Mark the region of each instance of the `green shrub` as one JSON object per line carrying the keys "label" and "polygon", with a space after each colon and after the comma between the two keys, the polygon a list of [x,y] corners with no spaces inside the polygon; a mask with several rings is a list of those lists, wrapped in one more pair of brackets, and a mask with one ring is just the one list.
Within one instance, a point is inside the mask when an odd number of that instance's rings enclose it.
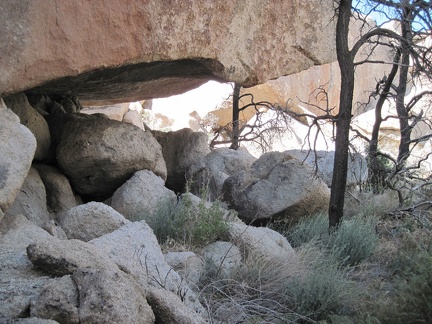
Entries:
{"label": "green shrub", "polygon": [[323,214],[319,214],[303,219],[293,227],[286,232],[285,235],[292,246],[297,247],[310,242],[316,241],[319,246],[326,249],[331,254],[344,266],[352,266],[356,265],[371,255],[377,246],[378,240],[378,236],[375,230],[375,225],[376,221],[372,218],[359,215],[343,221],[338,230],[330,234],[328,230],[328,217]]}
{"label": "green shrub", "polygon": [[328,217],[321,213],[301,219],[295,226],[290,229],[286,230],[284,234],[287,238],[290,244],[295,248],[309,242],[318,240],[322,240],[326,241],[328,234]]}
{"label": "green shrub", "polygon": [[392,316],[389,320],[395,323],[432,323],[432,244],[429,232],[426,231],[429,237],[424,238],[417,235],[406,234],[409,238],[404,240],[404,244],[396,258],[390,266],[392,278],[395,278],[395,287],[398,292],[394,303],[395,307]]}
{"label": "green shrub", "polygon": [[350,219],[343,221],[339,229],[330,235],[327,246],[331,253],[345,266],[355,266],[370,256],[376,248],[378,243],[378,236],[375,230],[375,226],[376,222],[373,218],[369,218],[360,216],[357,216]]}
{"label": "green shrub", "polygon": [[207,205],[202,199],[197,203],[193,201],[192,196],[188,194],[182,196],[179,202],[175,207],[168,204],[162,204],[148,222],[149,225],[153,230],[160,244],[164,244],[170,239],[182,245],[193,247],[201,247],[217,240],[226,238],[228,234],[228,225],[223,218],[224,214],[224,210],[219,207],[218,203]]}
{"label": "green shrub", "polygon": [[351,311],[349,305],[353,303],[355,299],[354,297],[357,293],[352,283],[350,283],[343,272],[339,270],[337,264],[332,264],[325,262],[314,266],[313,270],[308,272],[302,276],[291,279],[286,282],[285,298],[287,298],[287,302],[290,306],[297,314],[301,314],[315,320],[324,320],[330,315],[338,314],[339,315],[349,314]]}

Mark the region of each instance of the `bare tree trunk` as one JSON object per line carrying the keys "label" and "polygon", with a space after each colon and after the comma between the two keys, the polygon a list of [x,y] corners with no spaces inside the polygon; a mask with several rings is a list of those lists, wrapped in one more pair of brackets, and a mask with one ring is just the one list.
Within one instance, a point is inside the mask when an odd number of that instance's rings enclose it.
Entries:
{"label": "bare tree trunk", "polygon": [[349,148],[349,133],[351,120],[354,85],[354,58],[352,53],[349,49],[348,42],[349,25],[351,14],[352,0],[339,0],[338,17],[336,29],[336,40],[337,56],[341,74],[341,85],[339,110],[336,125],[335,154],[333,172],[329,210],[329,224],[330,230],[337,228],[342,220],[347,176]]}
{"label": "bare tree trunk", "polygon": [[382,108],[385,101],[388,98],[390,90],[399,67],[401,52],[397,50],[394,57],[392,69],[387,78],[376,105],[375,110],[375,121],[373,126],[371,138],[368,155],[368,164],[369,171],[368,180],[372,187],[373,192],[376,193],[384,186],[385,181],[381,163],[380,162],[378,156],[378,141],[379,133],[382,121]]}
{"label": "bare tree trunk", "polygon": [[240,137],[239,130],[239,106],[240,90],[241,86],[237,83],[234,84],[233,99],[232,120],[232,143],[230,147],[232,149],[237,150],[239,147],[239,135]]}
{"label": "bare tree trunk", "polygon": [[408,76],[410,60],[410,54],[409,47],[412,46],[412,24],[413,14],[409,9],[405,8],[403,12],[403,18],[401,22],[402,36],[405,41],[403,42],[401,47],[402,55],[401,65],[399,75],[399,83],[396,92],[396,109],[399,119],[401,136],[397,161],[399,165],[403,165],[409,155],[409,144],[411,136],[411,128],[409,124],[408,112],[405,106],[405,96],[408,80]]}

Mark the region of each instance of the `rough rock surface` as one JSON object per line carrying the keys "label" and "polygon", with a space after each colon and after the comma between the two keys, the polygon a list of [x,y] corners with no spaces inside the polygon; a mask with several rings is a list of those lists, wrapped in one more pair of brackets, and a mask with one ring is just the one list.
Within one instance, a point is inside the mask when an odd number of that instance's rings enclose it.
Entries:
{"label": "rough rock surface", "polygon": [[109,268],[116,268],[116,265],[104,254],[99,251],[94,245],[78,240],[59,240],[55,238],[50,239],[30,244],[27,248],[27,256],[32,263],[46,273],[56,276],[62,276],[71,274],[78,269],[87,267],[96,269]]}
{"label": "rough rock surface", "polygon": [[26,316],[32,299],[37,297],[43,289],[44,284],[51,279],[36,269],[26,256],[26,248],[29,244],[52,238],[49,233],[37,226],[22,215],[12,217],[5,216],[0,225],[0,304],[0,318],[4,317],[14,318]]}
{"label": "rough rock surface", "polygon": [[[41,235],[41,229],[33,225],[22,216],[18,216],[11,220],[6,229],[6,234],[0,237],[2,245],[0,262],[2,266],[0,292],[0,297],[8,303],[5,308],[0,305],[1,314],[10,317],[28,316],[27,312],[42,317],[46,316],[57,320],[62,323],[104,323],[113,321],[117,323],[154,323],[154,315],[145,298],[145,290],[129,275],[121,271],[113,261],[94,245],[77,240],[70,240],[62,241],[48,235]],[[66,277],[55,279],[44,277],[37,269],[41,270],[46,274],[57,276],[72,275],[72,281]],[[9,271],[8,262],[18,274],[18,279]],[[6,292],[9,296],[5,300],[3,286],[7,288]],[[28,245],[27,250],[28,260],[25,254],[25,245]],[[9,259],[3,259],[3,252]],[[24,279],[28,287],[23,286]],[[2,246],[6,246],[5,253]],[[29,259],[36,267],[31,265]],[[21,238],[21,241],[13,242]]]}
{"label": "rough rock surface", "polygon": [[152,216],[157,209],[165,206],[174,205],[178,202],[175,193],[165,187],[163,179],[148,170],[143,170],[135,173],[130,179],[114,192],[111,201],[111,206],[126,218],[133,221],[138,220],[145,220]]}
{"label": "rough rock surface", "polygon": [[21,324],[59,324],[59,322],[52,320],[35,317],[32,317],[28,318],[22,318],[10,320],[8,319],[6,323]]}
{"label": "rough rock surface", "polygon": [[30,130],[36,138],[37,146],[34,158],[36,160],[41,160],[45,159],[48,155],[49,150],[51,145],[51,137],[48,125],[42,115],[35,109],[30,105],[25,94],[24,93],[20,93],[15,95],[4,98],[4,100],[8,108],[9,108],[20,118],[20,122]]}
{"label": "rough rock surface", "polygon": [[158,288],[162,287],[177,294],[182,294],[184,297],[184,303],[191,308],[199,313],[205,312],[202,306],[198,301],[197,297],[181,278],[179,274],[170,267],[166,262],[156,238],[150,227],[143,221],[139,222],[133,222],[126,225],[109,234],[93,240],[89,242],[105,253],[117,264],[119,268],[133,276],[145,290],[149,286]]}
{"label": "rough rock surface", "polygon": [[30,316],[32,317],[47,318],[55,320],[61,323],[70,324],[79,323],[79,315],[78,311],[79,301],[78,290],[75,283],[69,275],[59,278],[54,278],[50,280],[43,286],[43,290],[41,292],[36,298],[32,300],[30,307]]}
{"label": "rough rock surface", "polygon": [[79,315],[81,323],[108,323],[141,324],[154,323],[155,319],[152,310],[147,303],[146,299],[140,286],[135,282],[131,276],[115,268],[104,268],[100,269],[82,268],[74,272],[73,279],[76,283],[79,291]]}
{"label": "rough rock surface", "polygon": [[36,148],[36,141],[34,136],[28,128],[20,124],[19,118],[9,109],[5,105],[2,99],[0,99],[0,189],[0,209],[5,212],[13,203],[30,169]]}
{"label": "rough rock surface", "polygon": [[229,242],[218,241],[208,245],[203,249],[202,254],[204,259],[214,270],[219,272],[223,275],[228,275],[230,271],[231,271],[240,266],[242,261],[242,254],[237,246]]}
{"label": "rough rock surface", "polygon": [[167,170],[168,174],[166,184],[167,187],[177,192],[181,192],[185,190],[187,176],[186,176],[189,166],[204,158],[210,151],[208,144],[208,136],[202,132],[193,132],[190,128],[185,128],[178,131],[170,132],[163,132],[157,131],[153,132],[156,139],[158,141],[162,148],[163,155],[167,165]]}
{"label": "rough rock surface", "polygon": [[112,208],[102,203],[94,202],[89,202],[89,203],[75,207],[65,212],[58,215],[58,221],[69,239],[78,239],[86,242],[101,236],[112,232],[128,222],[124,217]]}
{"label": "rough rock surface", "polygon": [[192,182],[191,188],[192,192],[198,194],[203,189],[208,190],[208,195],[211,200],[215,200],[220,198],[222,194],[222,187],[225,180],[230,176],[239,171],[248,169],[256,159],[256,158],[247,152],[242,150],[234,150],[227,148],[219,148],[212,151],[201,160],[191,166],[189,171]]}
{"label": "rough rock surface", "polygon": [[46,193],[47,204],[50,211],[57,213],[68,210],[76,206],[77,204],[75,197],[67,177],[56,168],[52,166],[40,164],[35,164],[33,167],[37,170],[42,180],[45,187]]}
{"label": "rough rock surface", "polygon": [[279,1],[270,3],[266,0],[244,1],[237,0],[223,3],[203,0],[190,2],[168,2],[153,0],[143,3],[137,0],[122,2],[111,0],[106,2],[102,12],[98,3],[81,0],[77,1],[58,0],[55,6],[43,0],[16,2],[3,1],[0,5],[0,64],[0,96],[6,93],[14,93],[44,84],[42,88],[31,90],[43,93],[66,93],[66,89],[81,99],[116,99],[122,102],[154,97],[167,96],[193,88],[210,78],[236,81],[248,87],[282,75],[292,74],[318,64],[335,61],[335,24],[333,3],[318,0],[306,1]]}
{"label": "rough rock surface", "polygon": [[129,124],[98,117],[81,115],[67,122],[63,129],[57,149],[57,160],[60,167],[69,179],[74,189],[83,195],[99,200],[104,200],[113,194],[115,190],[131,177],[135,171],[148,169],[165,179],[166,175],[166,165],[163,159],[161,147],[151,134]]}
{"label": "rough rock surface", "polygon": [[239,246],[245,257],[250,257],[253,259],[259,259],[271,262],[283,263],[288,261],[294,257],[295,252],[285,237],[277,232],[266,227],[255,227],[246,225],[242,223],[230,223],[229,226],[230,241],[234,242],[238,246]]}
{"label": "rough rock surface", "polygon": [[46,194],[46,190],[37,170],[32,167],[29,172],[13,204],[4,214],[14,216],[21,214],[23,215],[40,227],[48,230],[51,226],[51,219],[47,207]]}
{"label": "rough rock surface", "polygon": [[238,172],[226,180],[223,185],[224,199],[230,207],[238,211],[239,218],[248,223],[273,218],[284,218],[293,220],[315,212],[328,207],[329,190],[324,181],[316,177],[311,169],[287,153],[283,152],[271,152],[263,155],[253,163],[250,169]]}

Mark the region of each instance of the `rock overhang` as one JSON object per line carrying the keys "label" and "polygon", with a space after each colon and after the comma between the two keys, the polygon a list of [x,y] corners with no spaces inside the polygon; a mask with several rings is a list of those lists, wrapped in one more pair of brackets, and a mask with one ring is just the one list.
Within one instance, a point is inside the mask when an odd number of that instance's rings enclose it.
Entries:
{"label": "rock overhang", "polygon": [[252,0],[248,1],[166,1],[150,0],[145,2],[134,0],[117,1],[107,0],[103,3],[80,0],[75,1],[59,0],[53,3],[42,0],[32,0],[13,4],[6,2],[0,4],[0,27],[3,32],[0,36],[0,96],[23,91],[34,93],[69,94],[84,100],[108,100],[115,102],[138,100],[177,94],[196,87],[208,80],[229,81],[237,82],[247,87],[266,82],[271,79],[305,70],[312,66],[335,61],[334,12],[332,3],[315,0],[305,2],[297,0],[283,1]]}
{"label": "rock overhang", "polygon": [[100,101],[114,103],[130,102],[159,97],[167,97],[177,93],[181,93],[196,88],[209,80],[224,81],[214,73],[223,68],[218,63],[210,60],[200,59],[195,60],[183,59],[185,60],[149,62],[95,70],[87,72],[74,76],[69,76],[54,80],[25,91],[29,94],[59,94],[77,97],[82,101],[96,102]]}

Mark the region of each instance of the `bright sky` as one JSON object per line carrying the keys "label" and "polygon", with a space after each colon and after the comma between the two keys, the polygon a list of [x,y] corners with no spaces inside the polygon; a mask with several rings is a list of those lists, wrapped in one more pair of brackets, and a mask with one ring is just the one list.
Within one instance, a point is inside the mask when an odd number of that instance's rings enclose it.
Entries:
{"label": "bright sky", "polygon": [[[366,14],[369,13],[370,9],[369,5],[368,7],[367,5],[367,1],[363,0],[353,0],[353,6],[361,11]],[[368,16],[375,20],[378,25],[382,24],[384,22],[388,21],[388,18],[383,14],[379,12],[372,11]]]}
{"label": "bright sky", "polygon": [[[369,16],[374,19],[377,23],[377,25],[381,25],[383,23],[388,21],[389,19],[387,16],[382,13],[375,11],[370,12],[370,9],[371,11],[371,6],[367,4],[370,1],[364,0],[353,0],[353,6],[355,7],[365,14],[370,13]],[[414,20],[413,26],[414,30],[420,30],[425,28],[424,24],[420,23],[420,19],[416,18]],[[397,18],[395,14],[392,10],[388,9],[385,11],[388,12],[390,18]],[[380,9],[386,8],[384,6],[380,6]],[[395,0],[395,1],[396,3],[401,1]]]}
{"label": "bright sky", "polygon": [[214,81],[208,81],[208,82],[197,88],[184,93],[166,98],[153,99],[152,107],[152,111],[156,113],[160,113],[167,116],[171,119],[175,119],[175,124],[172,129],[180,129],[184,127],[188,127],[189,115],[191,112],[196,111],[203,118],[208,112],[213,110],[229,97],[233,90],[231,83],[221,83]]}

